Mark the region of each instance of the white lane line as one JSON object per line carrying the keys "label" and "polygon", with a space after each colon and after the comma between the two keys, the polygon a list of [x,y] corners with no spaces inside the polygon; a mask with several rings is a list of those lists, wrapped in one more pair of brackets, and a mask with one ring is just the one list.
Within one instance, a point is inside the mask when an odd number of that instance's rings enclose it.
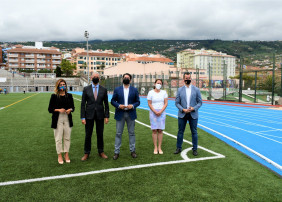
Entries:
{"label": "white lane line", "polygon": [[[277,168],[281,170],[282,170],[282,166],[273,161],[272,160],[257,152],[243,144],[221,133],[212,129],[201,124],[198,125],[209,130],[227,139],[232,141],[233,142],[246,149],[252,153],[256,155]],[[231,128],[233,128],[245,131],[250,133],[254,133],[253,131],[249,131],[236,127],[235,127],[231,125],[219,122],[223,124],[220,126],[225,126]],[[281,143],[275,140],[259,135],[258,136],[264,137],[264,138],[272,140],[281,144]],[[173,116],[174,117],[178,117],[175,115],[166,113],[169,115]],[[147,108],[142,108],[145,109],[149,109]],[[206,123],[210,123],[212,122],[208,122]],[[214,121],[213,119],[212,121]],[[218,123],[217,125],[219,125]]]}
{"label": "white lane line", "polygon": [[[276,142],[280,144],[282,144],[282,142],[280,142],[276,140],[266,137],[262,135],[260,135],[253,131],[245,130],[245,129],[230,125],[231,124],[227,124],[222,122],[216,121],[213,119],[206,118],[206,120],[208,120],[211,122],[201,120],[201,123],[205,122],[211,124],[209,123],[213,123],[213,126],[214,125],[224,126],[228,128],[232,128],[247,132],[248,133],[258,136],[262,137],[269,140]],[[214,123],[214,122],[220,123],[218,124]]]}
{"label": "white lane line", "polygon": [[[223,155],[207,149],[203,147],[199,146],[197,147],[208,152],[209,152],[215,155],[215,156],[210,157],[206,157],[190,159],[188,158],[187,153],[191,148],[186,149],[182,151],[181,156],[184,160],[180,160],[164,162],[152,163],[148,164],[144,164],[133,166],[123,167],[117,168],[113,168],[95,171],[77,173],[73,174],[60,175],[56,176],[45,177],[37,178],[22,180],[14,181],[0,182],[0,186],[4,186],[11,185],[27,183],[43,181],[59,179],[63,179],[67,178],[83,176],[97,174],[103,173],[120,171],[127,170],[142,168],[152,167],[156,166],[167,165],[182,163],[192,162],[197,161],[214,159],[221,158],[225,158],[225,156]],[[174,138],[178,138],[176,136],[171,134],[164,131],[163,132],[163,133]],[[142,125],[150,128],[150,126],[137,120],[136,121],[136,122]],[[183,141],[192,145],[192,143],[184,139]],[[79,101],[81,101],[80,99],[74,98],[75,99]],[[109,113],[115,113],[113,112],[109,111],[111,112]]]}

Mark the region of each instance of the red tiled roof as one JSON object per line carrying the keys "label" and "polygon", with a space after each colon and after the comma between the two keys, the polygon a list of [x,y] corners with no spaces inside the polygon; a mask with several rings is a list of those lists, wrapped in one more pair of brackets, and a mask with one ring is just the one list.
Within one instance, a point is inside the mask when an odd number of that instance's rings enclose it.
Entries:
{"label": "red tiled roof", "polygon": [[9,53],[38,53],[53,54],[62,54],[62,53],[56,50],[52,50],[40,49],[29,49],[19,48],[16,48],[12,49],[6,51]]}

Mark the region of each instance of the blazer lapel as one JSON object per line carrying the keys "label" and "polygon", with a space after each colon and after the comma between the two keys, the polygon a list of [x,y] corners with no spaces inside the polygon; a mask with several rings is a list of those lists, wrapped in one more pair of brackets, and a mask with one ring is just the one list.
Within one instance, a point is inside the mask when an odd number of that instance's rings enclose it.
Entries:
{"label": "blazer lapel", "polygon": [[120,89],[121,99],[121,103],[119,104],[125,104],[124,96],[124,92],[123,87],[122,85]]}
{"label": "blazer lapel", "polygon": [[183,101],[185,102],[182,102],[186,105],[184,106],[183,106],[186,110],[187,105],[187,101],[186,88],[184,85],[182,90],[183,92],[182,91],[183,97]]}

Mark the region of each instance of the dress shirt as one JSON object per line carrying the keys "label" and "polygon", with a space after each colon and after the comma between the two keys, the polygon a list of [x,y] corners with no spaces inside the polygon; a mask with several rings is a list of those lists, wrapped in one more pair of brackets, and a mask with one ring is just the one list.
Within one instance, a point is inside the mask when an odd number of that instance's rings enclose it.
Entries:
{"label": "dress shirt", "polygon": [[[127,106],[128,106],[128,101],[129,91],[130,85],[129,84],[128,88],[125,88],[123,85],[124,97],[124,105]],[[125,110],[128,110],[126,107]]]}
{"label": "dress shirt", "polygon": [[190,106],[191,91],[191,86],[190,84],[188,88],[185,84],[186,95],[187,107],[188,110]]}
{"label": "dress shirt", "polygon": [[[91,86],[92,84],[93,95],[95,92],[95,86],[92,82]],[[97,89],[97,97],[98,95],[99,87],[99,83],[96,85]]]}

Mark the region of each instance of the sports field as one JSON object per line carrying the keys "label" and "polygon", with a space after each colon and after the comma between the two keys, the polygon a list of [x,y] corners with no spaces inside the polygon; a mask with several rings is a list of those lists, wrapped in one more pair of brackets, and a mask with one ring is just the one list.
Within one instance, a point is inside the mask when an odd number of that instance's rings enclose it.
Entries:
{"label": "sports field", "polygon": [[[138,109],[138,121],[136,125],[136,151],[138,155],[137,159],[131,158],[128,146],[128,135],[125,129],[120,157],[117,161],[112,160],[114,148],[115,128],[115,121],[112,113],[109,124],[105,126],[104,138],[105,146],[105,152],[110,158],[106,160],[100,158],[97,154],[95,135],[93,139],[91,158],[86,162],[79,161],[83,154],[84,134],[84,128],[80,121],[80,95],[74,95],[76,110],[73,114],[74,124],[72,134],[70,156],[71,164],[58,165],[53,132],[50,127],[51,123],[51,114],[47,112],[50,94],[39,93],[41,94],[16,94],[0,95],[0,145],[0,201],[42,201],[46,200],[65,201],[69,200],[78,201],[183,201],[279,201],[282,197],[281,189],[282,185],[281,178],[260,164],[213,136],[199,128],[199,155],[195,159],[189,150],[191,138],[189,130],[187,129],[184,137],[187,141],[183,147],[188,149],[181,155],[174,155],[176,141],[175,136],[177,132],[177,119],[167,116],[166,127],[166,134],[163,141],[163,155],[154,155],[150,129],[147,110]],[[110,111],[115,111],[111,106]]]}

